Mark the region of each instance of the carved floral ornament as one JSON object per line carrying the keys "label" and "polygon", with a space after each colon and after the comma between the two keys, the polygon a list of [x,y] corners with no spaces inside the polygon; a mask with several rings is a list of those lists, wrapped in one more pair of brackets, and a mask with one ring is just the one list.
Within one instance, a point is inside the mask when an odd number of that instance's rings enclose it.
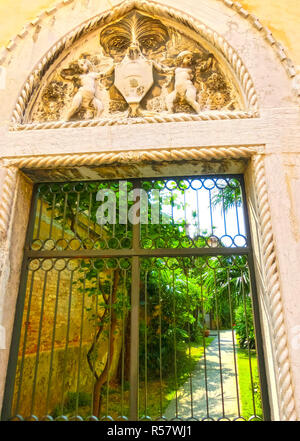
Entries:
{"label": "carved floral ornament", "polygon": [[258,116],[257,96],[250,76],[238,55],[221,37],[193,19],[182,18],[177,11],[155,5],[155,11],[151,11],[151,2],[138,9],[126,2],[120,6],[112,9],[109,13],[83,25],[61,41],[47,54],[28,80],[18,100],[13,116],[12,130],[21,130],[122,124],[243,118]]}

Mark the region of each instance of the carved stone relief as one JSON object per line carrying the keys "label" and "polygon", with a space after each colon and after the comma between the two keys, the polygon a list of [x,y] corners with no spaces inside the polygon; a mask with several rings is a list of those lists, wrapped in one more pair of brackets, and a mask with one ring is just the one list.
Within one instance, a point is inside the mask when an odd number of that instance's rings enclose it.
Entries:
{"label": "carved stone relief", "polygon": [[207,111],[243,110],[243,102],[226,67],[221,65],[213,53],[185,34],[155,18],[150,17],[134,10],[121,19],[93,33],[78,42],[55,66],[49,75],[46,83],[41,84],[33,104],[25,119],[27,123],[54,121],[80,121],[104,118],[121,118],[148,117],[167,114],[200,114]]}

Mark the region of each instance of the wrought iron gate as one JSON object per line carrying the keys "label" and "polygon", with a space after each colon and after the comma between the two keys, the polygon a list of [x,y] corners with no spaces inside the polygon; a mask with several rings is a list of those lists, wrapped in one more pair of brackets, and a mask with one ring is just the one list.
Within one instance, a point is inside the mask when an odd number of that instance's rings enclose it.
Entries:
{"label": "wrought iron gate", "polygon": [[227,175],[89,182],[45,183],[36,185],[25,249],[24,262],[8,371],[2,419],[28,420],[227,420],[269,419],[269,408],[249,230],[242,176]]}

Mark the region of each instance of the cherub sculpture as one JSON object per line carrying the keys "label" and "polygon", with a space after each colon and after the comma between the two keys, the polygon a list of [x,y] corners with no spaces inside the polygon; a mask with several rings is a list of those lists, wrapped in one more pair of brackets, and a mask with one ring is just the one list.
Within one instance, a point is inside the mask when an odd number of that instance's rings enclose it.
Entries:
{"label": "cherub sculpture", "polygon": [[175,70],[175,82],[174,91],[169,94],[166,99],[167,109],[169,113],[174,113],[174,103],[177,98],[185,99],[186,102],[194,109],[196,113],[201,113],[201,107],[197,101],[197,90],[192,81],[194,75],[193,74],[192,64],[193,62],[193,53],[189,51],[182,51],[177,57],[176,62],[177,66]]}
{"label": "cherub sculpture", "polygon": [[82,106],[88,107],[91,103],[96,110],[95,118],[100,118],[101,115],[104,109],[104,107],[101,101],[97,96],[97,80],[101,78],[102,74],[93,70],[93,65],[89,60],[85,58],[81,58],[78,62],[79,67],[83,73],[80,77],[81,86],[78,91],[73,98],[70,108],[67,111],[65,115],[64,120],[69,121],[75,113],[79,111]]}

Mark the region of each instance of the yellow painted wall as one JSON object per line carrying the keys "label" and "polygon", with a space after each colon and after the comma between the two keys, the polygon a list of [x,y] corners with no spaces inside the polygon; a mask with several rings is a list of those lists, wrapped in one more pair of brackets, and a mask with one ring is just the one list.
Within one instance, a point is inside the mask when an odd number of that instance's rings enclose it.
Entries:
{"label": "yellow painted wall", "polygon": [[25,24],[36,18],[38,14],[51,7],[57,4],[59,0],[0,0],[0,46],[4,45],[19,32],[20,32]]}
{"label": "yellow painted wall", "polygon": [[[285,46],[294,62],[300,65],[300,0],[239,0],[243,7],[257,16],[261,19],[262,23],[270,28],[276,38]],[[0,46],[4,45],[22,29],[23,25],[33,19],[41,12],[45,9],[55,6],[59,0],[0,0]]]}
{"label": "yellow painted wall", "polygon": [[261,20],[262,24],[268,27],[272,32],[274,36],[288,51],[289,56],[291,57],[295,64],[300,65],[300,0],[238,0],[245,9],[254,14]]}

